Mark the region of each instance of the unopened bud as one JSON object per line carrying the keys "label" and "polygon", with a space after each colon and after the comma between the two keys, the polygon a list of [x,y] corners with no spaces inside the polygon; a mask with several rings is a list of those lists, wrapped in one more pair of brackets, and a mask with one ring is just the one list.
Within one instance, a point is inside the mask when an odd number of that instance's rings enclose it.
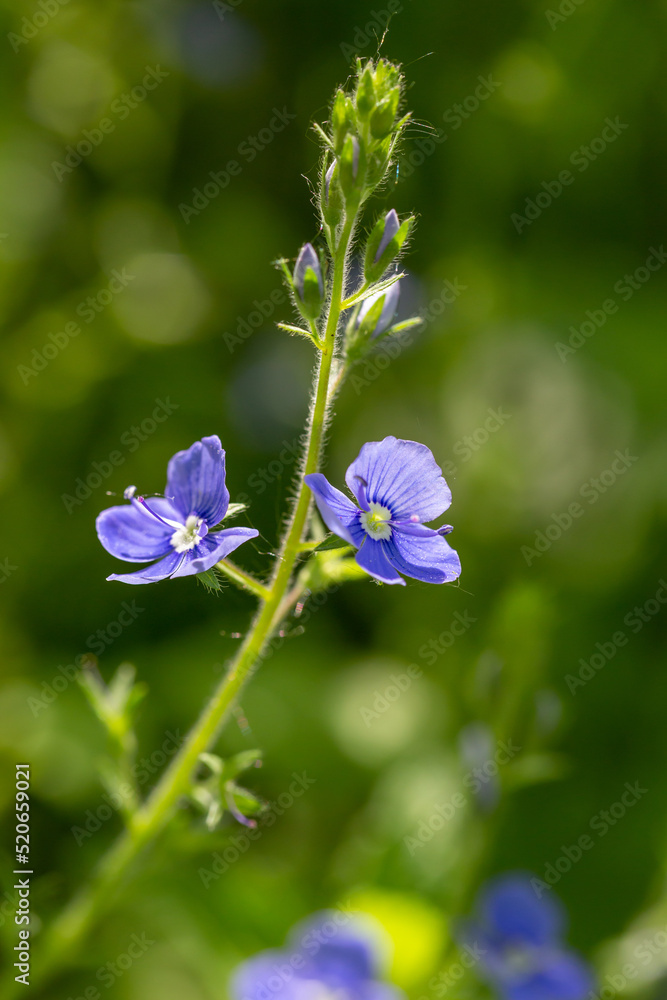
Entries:
{"label": "unopened bud", "polygon": [[367,120],[374,108],[376,103],[376,97],[374,84],[372,67],[370,62],[361,74],[357,88],[356,95],[356,103],[357,109],[362,120]]}
{"label": "unopened bud", "polygon": [[400,92],[397,88],[391,95],[375,107],[370,118],[370,127],[373,138],[378,139],[384,139],[392,132],[398,109],[398,105],[400,96]]}
{"label": "unopened bud", "polygon": [[366,247],[364,267],[365,278],[369,282],[373,282],[379,279],[400,251],[408,236],[414,222],[414,217],[410,217],[401,224],[396,211],[391,209],[384,218],[379,219],[371,233]]}
{"label": "unopened bud", "polygon": [[337,162],[334,160],[328,168],[323,178],[322,187],[321,203],[322,213],[327,224],[332,227],[337,226],[341,219],[344,205],[343,200],[338,181],[338,171]]}
{"label": "unopened bud", "polygon": [[354,199],[354,195],[360,195],[363,182],[363,176],[365,172],[363,151],[359,141],[356,136],[347,136],[340,159],[340,185],[346,200]]}
{"label": "unopened bud", "polygon": [[321,311],[324,300],[324,286],[320,262],[316,252],[310,243],[306,243],[302,248],[297,259],[293,274],[293,283],[299,308],[303,315],[310,320],[317,319]]}
{"label": "unopened bud", "polygon": [[377,293],[364,300],[358,314],[356,325],[359,330],[368,325],[367,319],[372,321],[378,312],[380,313],[371,329],[367,331],[367,336],[372,340],[384,333],[391,325],[397,309],[400,292],[400,281],[396,281],[388,290]]}
{"label": "unopened bud", "polygon": [[332,128],[334,149],[337,154],[341,152],[348,134],[353,130],[355,117],[353,104],[349,97],[340,88],[335,95],[332,111]]}

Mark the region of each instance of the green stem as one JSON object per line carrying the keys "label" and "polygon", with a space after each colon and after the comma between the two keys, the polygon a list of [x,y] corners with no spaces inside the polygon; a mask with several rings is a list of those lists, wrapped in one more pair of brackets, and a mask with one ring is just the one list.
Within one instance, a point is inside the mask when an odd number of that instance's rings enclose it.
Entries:
{"label": "green stem", "polygon": [[267,599],[271,591],[253,576],[234,564],[233,562],[227,559],[222,559],[215,566],[238,586],[242,589],[250,591],[263,600]]}
{"label": "green stem", "polygon": [[[317,470],[327,421],[330,376],[345,284],[347,258],[356,220],[354,216],[346,220],[335,253],[331,296],[324,336],[324,349],[319,358],[308,428],[307,441],[299,489],[277,558],[271,584],[259,594],[261,603],[252,625],[227,674],[221,681],[177,754],[148,799],[136,813],[129,829],[118,840],[101,862],[91,881],[69,904],[52,926],[44,944],[39,964],[35,963],[33,981],[43,980],[65,966],[109,902],[110,898],[141,850],[158,836],[167,825],[180,798],[187,793],[199,756],[213,745],[229,711],[282,618],[301,594],[297,585],[288,593],[295,564],[298,558],[311,504],[310,492],[303,481],[304,476]],[[230,566],[225,559],[222,570],[232,577]],[[245,575],[233,566],[233,574]],[[244,587],[254,577],[242,580]]]}

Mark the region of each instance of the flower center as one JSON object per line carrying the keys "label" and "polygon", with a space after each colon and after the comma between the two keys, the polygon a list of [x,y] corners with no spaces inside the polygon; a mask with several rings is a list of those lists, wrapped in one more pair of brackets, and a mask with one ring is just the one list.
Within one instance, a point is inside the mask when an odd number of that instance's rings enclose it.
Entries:
{"label": "flower center", "polygon": [[531,973],[536,967],[535,959],[536,955],[529,949],[523,946],[513,944],[504,949],[504,957],[508,970],[511,974],[519,976]]}
{"label": "flower center", "polygon": [[369,535],[376,540],[385,540],[390,538],[392,534],[392,530],[389,522],[392,518],[391,510],[377,503],[373,502],[369,504],[369,510],[362,512],[361,519],[362,526]]}
{"label": "flower center", "polygon": [[196,546],[201,540],[202,535],[206,533],[201,531],[203,521],[195,515],[189,515],[184,526],[179,526],[171,537],[170,541],[172,546],[176,552],[185,552],[190,550]]}

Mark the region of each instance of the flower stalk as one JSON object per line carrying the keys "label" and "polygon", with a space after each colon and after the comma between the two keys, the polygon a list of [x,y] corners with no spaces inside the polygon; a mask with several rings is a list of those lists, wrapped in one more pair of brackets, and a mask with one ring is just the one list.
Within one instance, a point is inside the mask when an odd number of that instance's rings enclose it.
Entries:
{"label": "flower stalk", "polygon": [[[306,592],[345,577],[340,560],[327,577],[329,553],[315,553],[308,533],[313,497],[306,480],[318,471],[331,405],[351,362],[343,353],[341,319],[343,312],[369,296],[387,291],[401,275],[381,280],[385,269],[400,250],[413,220],[399,225],[395,212],[390,212],[375,234],[370,272],[355,292],[347,293],[348,262],[360,213],[366,200],[388,174],[392,153],[409,116],[397,119],[402,86],[400,71],[386,60],[358,62],[356,92],[351,97],[339,89],[333,101],[330,136],[316,125],[324,150],[319,212],[329,251],[329,274],[325,283],[319,256],[309,243],[302,250],[292,273],[283,259],[277,262],[307,328],[279,323],[288,333],[307,336],[318,352],[298,488],[268,584],[263,583],[228,559],[229,552],[258,532],[244,528],[213,530],[228,510],[229,496],[224,485],[224,458],[219,439],[212,435],[173,457],[169,473],[178,510],[170,505],[173,498],[151,499],[129,497],[133,511],[113,507],[98,518],[99,539],[111,553],[137,563],[154,557],[143,553],[143,529],[133,534],[138,521],[149,531],[160,562],[136,574],[112,577],[132,584],[216,570],[259,599],[256,615],[230,666],[150,796],[127,816],[127,828],[102,860],[90,880],[46,932],[33,969],[33,982],[39,985],[66,966],[115,897],[142,851],[165,830],[179,802],[191,793],[194,773],[203,756],[210,753],[233,705],[286,616]],[[187,472],[194,462],[206,461],[217,470],[218,501],[205,509],[193,508]],[[363,571],[350,559],[349,579]],[[301,571],[295,572],[302,559],[310,560]],[[13,982],[5,996],[13,996]]]}
{"label": "flower stalk", "polygon": [[[91,880],[71,902],[51,927],[34,970],[35,983],[64,967],[110,902],[113,895],[142,850],[159,835],[169,822],[180,798],[188,793],[193,773],[201,755],[212,747],[229,712],[271,637],[289,609],[285,602],[296,561],[300,554],[312,497],[301,476],[299,489],[276,561],[274,575],[267,588],[225,559],[218,564],[221,571],[260,597],[260,605],[251,628],[225,675],[177,754],[148,799],[135,813],[127,829],[102,861]],[[345,221],[334,259],[332,285],[322,350],[315,376],[315,390],[310,412],[303,466],[303,475],[315,472],[318,467],[331,399],[329,391],[336,336],[342,309],[348,256],[356,221],[355,215]],[[298,601],[301,591],[291,592],[289,607]]]}

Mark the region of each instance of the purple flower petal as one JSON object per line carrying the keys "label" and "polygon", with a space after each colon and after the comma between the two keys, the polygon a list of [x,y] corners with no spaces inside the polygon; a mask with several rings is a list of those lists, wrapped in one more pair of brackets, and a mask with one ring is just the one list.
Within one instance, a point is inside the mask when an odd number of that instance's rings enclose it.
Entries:
{"label": "purple flower petal", "polygon": [[229,493],[225,484],[225,454],[218,436],[212,435],[194,443],[189,449],[179,452],[173,456],[168,465],[168,479],[165,493],[180,513],[183,521],[192,513],[204,519],[209,527],[213,527],[221,521],[229,506]]}
{"label": "purple flower petal", "polygon": [[301,249],[296,262],[293,275],[293,279],[295,287],[301,299],[303,299],[305,277],[308,269],[311,268],[317,277],[320,295],[324,295],[324,286],[319,258],[311,243],[306,243]]}
{"label": "purple flower petal", "polygon": [[358,457],[349,467],[346,474],[347,485],[356,496],[357,476],[367,484],[367,500],[388,507],[394,520],[409,520],[411,516],[417,515],[421,521],[429,521],[439,516],[451,505],[451,493],[430,450],[422,444],[389,436],[379,442],[370,442],[363,446]]}
{"label": "purple flower petal", "polygon": [[384,543],[389,560],[396,569],[408,576],[428,583],[439,584],[453,581],[461,574],[461,565],[457,552],[452,549],[444,538],[436,533],[430,537],[419,537],[412,533],[408,534],[398,528],[393,531],[391,538]]}
{"label": "purple flower petal", "polygon": [[[237,1000],[267,1000],[268,995],[275,996],[277,1000],[296,1000],[292,987],[293,980],[278,979],[275,984],[276,968],[284,962],[286,953],[275,948],[260,953],[242,963],[235,971],[230,984],[229,994]],[[270,990],[268,984],[270,980],[273,985],[278,985],[278,989]]]}
{"label": "purple flower petal", "polygon": [[400,227],[400,222],[395,209],[391,209],[385,216],[383,235],[375,255],[374,263],[377,264],[384,251],[387,247],[398,231]]}
{"label": "purple flower petal", "polygon": [[235,527],[208,534],[196,547],[186,553],[182,566],[172,575],[176,578],[202,573],[211,568],[220,560],[227,556],[245,541],[258,536],[258,530],[242,527]]}
{"label": "purple flower petal", "polygon": [[356,561],[366,572],[385,583],[405,585],[404,581],[392,565],[387,555],[387,551],[385,547],[387,543],[373,540],[367,535],[366,540],[355,556]]}
{"label": "purple flower petal", "polygon": [[499,877],[492,881],[481,896],[479,909],[481,922],[493,934],[537,946],[547,945],[556,941],[563,933],[565,922],[564,910],[555,898],[548,896],[538,897],[530,883],[529,878],[522,874],[513,873]]}
{"label": "purple flower petal", "polygon": [[113,574],[107,577],[107,581],[117,581],[129,584],[145,584],[158,582],[174,575],[175,571],[183,560],[185,554],[173,551],[159,561],[138,571],[127,574]]}
{"label": "purple flower petal", "polygon": [[[138,504],[110,507],[101,512],[96,519],[96,530],[103,547],[112,555],[123,560],[133,562],[147,562],[166,555],[172,551],[170,539],[175,529],[154,518]],[[165,498],[150,498],[150,505],[160,516],[181,521],[180,515]]]}
{"label": "purple flower petal", "polygon": [[511,980],[497,983],[507,1000],[584,1000],[594,988],[595,980],[591,970],[586,963],[573,952],[559,949],[555,949],[546,956],[543,952],[539,956],[539,967],[531,974]]}
{"label": "purple flower petal", "polygon": [[358,547],[366,535],[359,521],[359,511],[355,506],[342,492],[331,486],[323,474],[319,473],[313,473],[304,477],[304,481],[312,491],[320,514],[324,522],[329,529],[351,545]]}

